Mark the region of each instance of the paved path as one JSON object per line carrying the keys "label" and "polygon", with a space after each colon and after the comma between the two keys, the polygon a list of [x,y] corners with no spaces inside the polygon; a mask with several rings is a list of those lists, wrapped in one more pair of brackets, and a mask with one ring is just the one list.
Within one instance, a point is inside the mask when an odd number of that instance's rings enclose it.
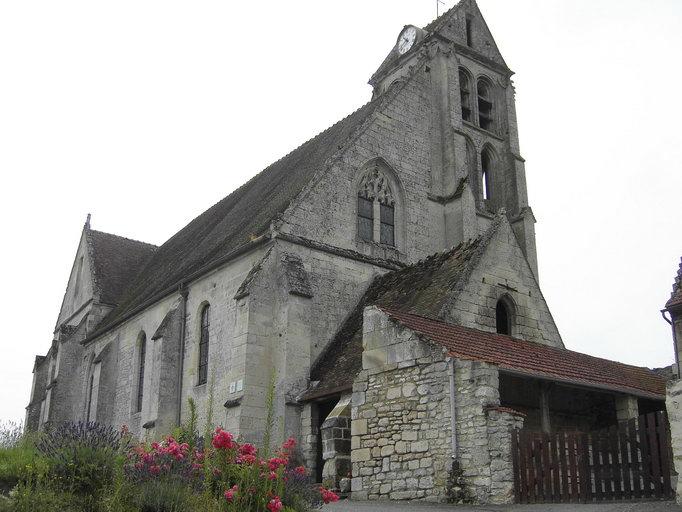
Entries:
{"label": "paved path", "polygon": [[571,504],[553,505],[523,505],[501,506],[461,506],[407,502],[389,502],[341,500],[341,501],[323,507],[323,512],[442,512],[571,512],[682,512],[682,507],[670,502],[653,502],[625,503],[590,505]]}

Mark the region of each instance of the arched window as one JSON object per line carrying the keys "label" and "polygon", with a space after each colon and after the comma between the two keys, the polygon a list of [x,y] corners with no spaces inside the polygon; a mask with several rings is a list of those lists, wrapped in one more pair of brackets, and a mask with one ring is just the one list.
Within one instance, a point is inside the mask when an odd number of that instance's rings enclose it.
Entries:
{"label": "arched window", "polygon": [[91,422],[91,412],[93,392],[94,380],[94,375],[91,374],[89,381],[88,388],[87,407],[86,418],[86,422]]}
{"label": "arched window", "polygon": [[483,200],[487,200],[491,199],[492,170],[493,168],[493,156],[489,148],[485,148],[481,154],[481,197]]}
{"label": "arched window", "polygon": [[395,246],[395,199],[388,180],[379,169],[375,166],[365,173],[361,180],[358,193],[357,213],[358,225],[358,237],[365,241],[374,241],[391,246]]}
{"label": "arched window", "polygon": [[143,403],[144,389],[145,359],[146,361],[146,334],[142,332],[139,338],[139,356],[137,378],[137,392],[135,404],[135,412],[141,412]]}
{"label": "arched window", "polygon": [[486,130],[492,131],[494,128],[494,114],[493,91],[492,86],[486,79],[479,79],[477,83],[478,110],[479,124],[480,127]]}
{"label": "arched window", "polygon": [[497,334],[512,335],[512,326],[513,308],[510,300],[505,297],[501,297],[496,304],[496,330]]}
{"label": "arched window", "polygon": [[467,72],[463,68],[459,68],[459,78],[460,92],[462,116],[463,120],[470,122],[472,121],[471,94],[471,81]]}
{"label": "arched window", "polygon": [[199,344],[198,380],[198,385],[207,383],[208,367],[209,349],[210,305],[206,304],[201,311],[200,337]]}

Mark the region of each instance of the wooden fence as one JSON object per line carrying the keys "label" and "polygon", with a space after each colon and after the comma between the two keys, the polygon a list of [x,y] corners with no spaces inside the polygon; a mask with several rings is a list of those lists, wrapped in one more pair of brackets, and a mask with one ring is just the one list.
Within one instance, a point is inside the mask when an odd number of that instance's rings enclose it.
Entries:
{"label": "wooden fence", "polygon": [[512,435],[512,444],[516,498],[518,503],[539,503],[592,502],[647,499],[671,499],[674,495],[671,483],[672,463],[669,428],[666,413],[660,410],[623,423],[608,429],[588,433],[578,432],[560,432],[549,434],[515,430]]}

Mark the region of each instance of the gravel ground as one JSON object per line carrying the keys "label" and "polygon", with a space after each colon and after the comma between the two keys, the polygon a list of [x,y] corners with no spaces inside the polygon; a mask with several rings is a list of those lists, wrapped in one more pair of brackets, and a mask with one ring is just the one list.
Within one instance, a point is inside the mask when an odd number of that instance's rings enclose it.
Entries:
{"label": "gravel ground", "polygon": [[682,507],[677,505],[673,502],[624,502],[612,504],[585,505],[579,504],[544,505],[477,506],[459,506],[410,502],[364,501],[343,500],[323,507],[323,512],[390,512],[394,511],[411,512],[438,512],[442,511],[461,512],[577,512],[682,512]]}

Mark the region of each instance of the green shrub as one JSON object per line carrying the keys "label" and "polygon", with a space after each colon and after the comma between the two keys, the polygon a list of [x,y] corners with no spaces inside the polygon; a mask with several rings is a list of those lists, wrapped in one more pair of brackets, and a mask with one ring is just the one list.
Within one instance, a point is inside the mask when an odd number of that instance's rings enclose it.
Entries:
{"label": "green shrub", "polygon": [[119,452],[121,445],[121,434],[113,429],[96,423],[80,423],[64,424],[46,433],[37,446],[38,451],[47,461],[50,484],[63,491],[84,495],[92,495],[113,482],[115,466],[120,457]]}

